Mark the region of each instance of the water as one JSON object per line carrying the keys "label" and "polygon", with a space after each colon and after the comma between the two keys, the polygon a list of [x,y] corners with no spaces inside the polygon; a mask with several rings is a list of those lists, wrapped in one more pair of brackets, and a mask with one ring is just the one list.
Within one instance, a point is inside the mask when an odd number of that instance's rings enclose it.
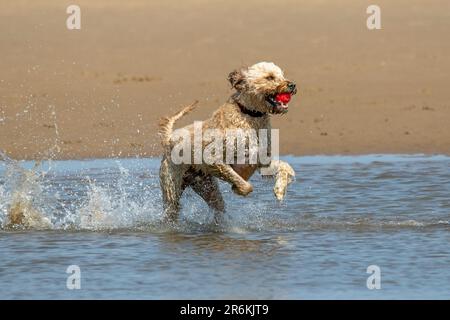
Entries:
{"label": "water", "polygon": [[[28,162],[0,161],[0,299],[106,298],[145,299],[177,298],[198,299],[256,298],[279,299],[323,298],[327,299],[450,298],[450,156],[405,156],[375,155],[351,157],[285,157],[297,171],[297,179],[290,187],[285,202],[277,203],[271,191],[272,183],[257,176],[251,178],[256,190],[247,199],[234,195],[227,184],[221,185],[227,205],[226,219],[222,226],[214,226],[211,212],[193,192],[187,192],[183,199],[183,208],[179,226],[172,228],[162,223],[162,209],[158,179],[159,159],[132,159],[46,162],[39,164]],[[7,212],[18,205],[30,214],[27,229],[8,226]],[[381,290],[369,290],[366,285],[368,265],[378,265],[381,271]],[[81,270],[81,290],[68,290],[66,268],[77,264]]]}

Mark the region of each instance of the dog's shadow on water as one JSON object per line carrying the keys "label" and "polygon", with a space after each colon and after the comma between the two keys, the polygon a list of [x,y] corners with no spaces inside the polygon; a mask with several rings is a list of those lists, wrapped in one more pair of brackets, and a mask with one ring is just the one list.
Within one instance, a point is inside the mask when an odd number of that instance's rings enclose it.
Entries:
{"label": "dog's shadow on water", "polygon": [[168,232],[159,235],[160,245],[170,252],[185,252],[188,248],[190,253],[201,255],[206,251],[212,253],[223,254],[230,258],[237,258],[243,255],[250,255],[253,257],[269,257],[277,254],[279,250],[285,247],[288,241],[282,236],[266,237],[262,237],[250,239],[241,235],[232,235],[225,233],[216,232],[204,233],[192,233]]}

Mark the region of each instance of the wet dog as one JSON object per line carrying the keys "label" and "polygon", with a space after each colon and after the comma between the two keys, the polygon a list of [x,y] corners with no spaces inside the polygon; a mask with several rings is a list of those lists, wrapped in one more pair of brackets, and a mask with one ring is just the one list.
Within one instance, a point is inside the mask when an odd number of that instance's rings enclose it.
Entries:
{"label": "wet dog", "polygon": [[[215,211],[216,221],[219,221],[225,209],[224,201],[220,192],[217,179],[228,182],[236,194],[246,196],[253,191],[253,187],[248,181],[255,171],[264,169],[275,177],[274,194],[280,200],[284,198],[287,186],[296,174],[289,164],[279,160],[273,160],[266,163],[259,162],[255,163],[226,163],[222,161],[194,163],[181,163],[173,160],[173,152],[176,145],[180,143],[180,136],[173,131],[173,127],[176,121],[195,108],[195,102],[170,117],[163,118],[160,123],[159,132],[164,151],[160,169],[160,181],[166,218],[173,222],[177,220],[180,207],[180,198],[185,188],[190,187]],[[271,130],[270,117],[274,115],[287,113],[289,100],[297,91],[295,83],[285,78],[283,71],[273,63],[261,62],[252,66],[233,71],[229,74],[228,79],[234,91],[229,100],[213,113],[211,118],[201,123],[201,130],[215,129],[223,141],[223,145],[227,145],[228,140],[227,130],[243,129],[258,132],[262,129]],[[188,133],[191,141],[195,141],[195,125],[192,124],[182,129]],[[201,144],[202,150],[206,150],[212,143],[212,139],[202,139]],[[258,143],[261,137],[257,134],[251,138]],[[232,158],[236,161],[237,148],[234,148]],[[195,157],[194,150],[190,156]],[[223,147],[223,153],[228,151]],[[268,140],[270,150],[270,136]]]}

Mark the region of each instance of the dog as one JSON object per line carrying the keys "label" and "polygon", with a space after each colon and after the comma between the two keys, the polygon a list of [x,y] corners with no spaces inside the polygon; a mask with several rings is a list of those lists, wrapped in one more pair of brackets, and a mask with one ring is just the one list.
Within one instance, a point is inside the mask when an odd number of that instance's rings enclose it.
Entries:
{"label": "dog", "polygon": [[[171,222],[177,222],[180,208],[180,199],[183,192],[187,187],[192,188],[207,204],[215,213],[215,220],[218,224],[222,218],[225,208],[224,200],[219,189],[218,179],[222,180],[231,184],[233,192],[241,196],[246,196],[253,191],[253,187],[248,181],[255,171],[265,169],[275,178],[274,194],[278,200],[283,200],[288,184],[292,182],[295,173],[291,166],[283,161],[269,159],[269,163],[225,163],[221,161],[196,163],[180,163],[172,161],[174,148],[180,143],[180,138],[173,129],[174,123],[196,107],[197,101],[190,105],[185,107],[172,116],[161,119],[159,126],[159,133],[164,152],[160,168],[160,182],[166,219]],[[296,84],[285,78],[283,71],[272,62],[260,62],[249,67],[245,67],[232,71],[228,76],[233,92],[228,101],[213,113],[212,117],[201,123],[201,130],[215,129],[225,144],[230,141],[225,131],[232,129],[254,130],[267,129],[267,133],[271,130],[270,115],[286,114],[288,110],[287,103],[291,96],[297,93]],[[191,124],[181,129],[189,133],[190,142],[195,140],[195,125]],[[204,138],[201,142],[201,150],[205,151],[213,141]],[[257,135],[252,138],[259,142],[261,136]],[[236,148],[232,158],[236,160]],[[246,144],[246,154],[248,157],[248,144]],[[195,157],[194,151],[188,156]],[[288,99],[281,99],[282,95]],[[270,136],[268,142],[270,148]]]}

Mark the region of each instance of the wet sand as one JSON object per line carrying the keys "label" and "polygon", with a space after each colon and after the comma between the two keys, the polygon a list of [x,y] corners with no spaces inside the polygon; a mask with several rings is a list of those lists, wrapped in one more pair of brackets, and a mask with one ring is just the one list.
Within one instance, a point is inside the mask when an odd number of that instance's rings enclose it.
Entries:
{"label": "wet sand", "polygon": [[293,99],[287,116],[273,118],[273,127],[280,128],[280,151],[284,154],[450,153],[450,44],[447,40],[450,27],[450,3],[444,0],[420,1],[376,1],[382,10],[382,30],[369,31],[366,27],[366,8],[371,2],[351,0],[344,3],[332,1],[209,1],[189,0],[176,3],[137,1],[77,0],[82,10],[82,30],[70,31],[65,27],[66,7],[73,2],[44,0],[35,3],[31,0],[10,2],[0,7],[0,148],[16,159],[152,156],[161,152],[155,131],[158,118],[198,98],[201,107],[179,124],[206,118],[232,93],[225,77],[234,68],[264,60],[275,61],[300,87],[300,95]]}

